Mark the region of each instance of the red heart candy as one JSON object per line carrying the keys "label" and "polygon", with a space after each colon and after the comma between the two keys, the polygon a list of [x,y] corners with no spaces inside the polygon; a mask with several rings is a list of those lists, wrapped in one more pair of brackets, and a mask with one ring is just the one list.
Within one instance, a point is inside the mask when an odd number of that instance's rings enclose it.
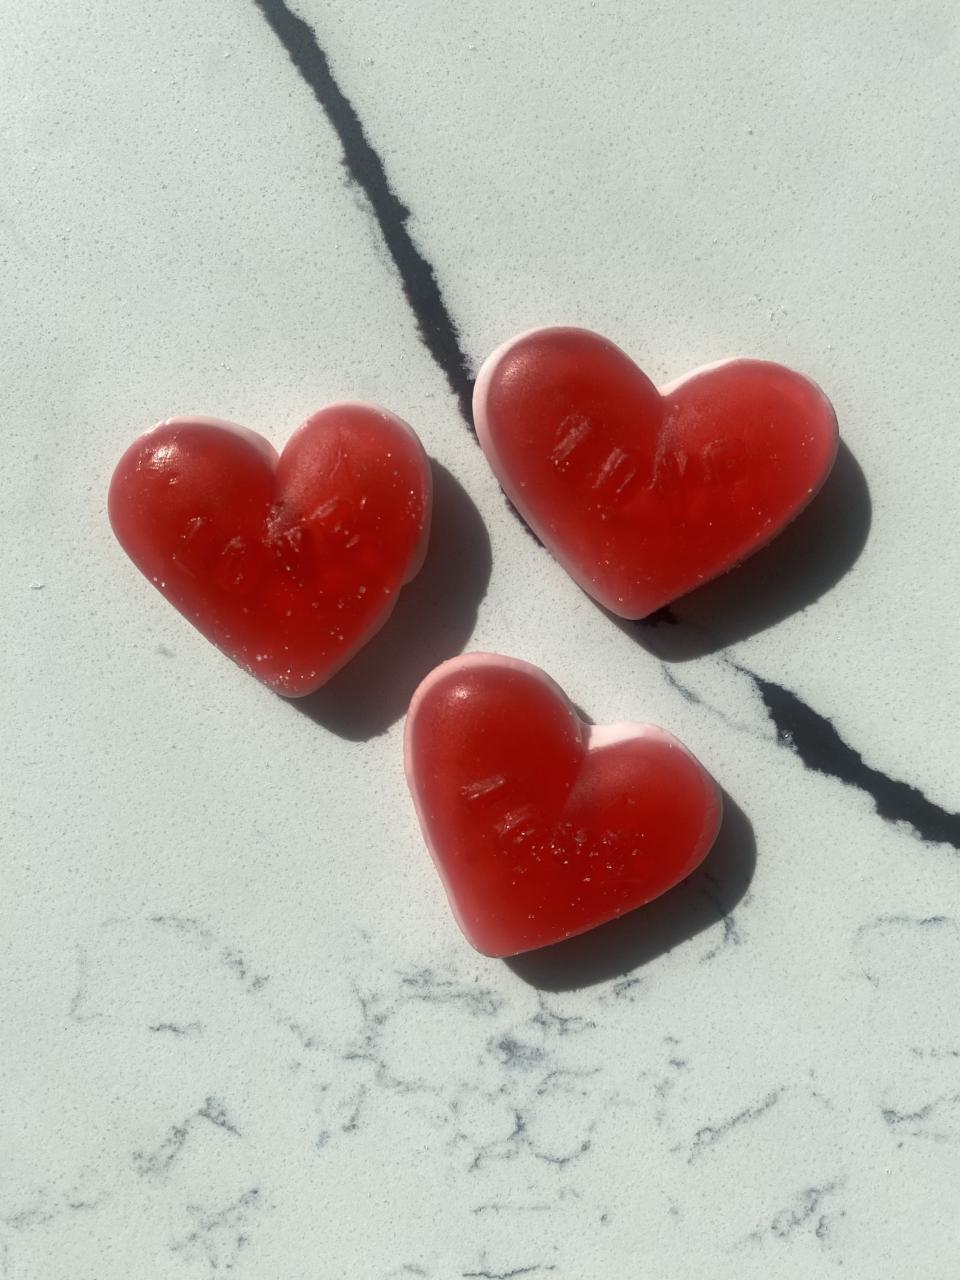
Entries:
{"label": "red heart candy", "polygon": [[401,586],[419,572],[429,533],[432,481],[428,459],[415,433],[399,419],[376,407],[353,403],[330,405],[312,416],[291,437],[279,458],[267,440],[244,428],[210,419],[172,419],[142,436],[125,452],[112,477],[108,506],[113,531],[132,560],[178,610],[229,657],[273,689],[287,696],[307,695],[328,680],[388,620]]}
{"label": "red heart candy", "polygon": [[730,568],[769,541],[806,506],[831,471],[838,444],[836,419],[830,402],[814,383],[781,365],[739,358],[699,369],[659,391],[623,351],[596,333],[572,328],[548,328],[521,335],[495,351],[482,366],[474,394],[474,414],[480,442],[505,492],[539,537],[580,586],[609,610],[625,618],[641,618]]}
{"label": "red heart candy", "polygon": [[651,901],[691,874],[716,839],[722,810],[719,788],[700,764],[674,737],[654,726],[628,723],[594,726],[583,723],[561,689],[540,668],[499,655],[472,654],[446,662],[432,672],[413,695],[405,731],[405,769],[422,829],[460,928],[477,951],[493,956],[514,955],[569,938]]}

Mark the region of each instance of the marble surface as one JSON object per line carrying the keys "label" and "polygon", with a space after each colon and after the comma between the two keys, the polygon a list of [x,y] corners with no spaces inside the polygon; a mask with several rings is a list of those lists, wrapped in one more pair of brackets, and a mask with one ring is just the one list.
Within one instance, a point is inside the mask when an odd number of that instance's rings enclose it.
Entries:
{"label": "marble surface", "polygon": [[[0,948],[0,1276],[5,1280],[297,1280],[488,1277],[625,1280],[956,1276],[960,1265],[960,963],[956,479],[959,456],[958,12],[950,0],[779,4],[379,0],[167,0],[36,1],[6,11],[0,55],[0,405],[4,451]],[[508,511],[460,411],[482,355],[512,331],[556,321],[595,327],[622,343],[660,380],[731,353],[783,360],[819,380],[834,398],[848,450],[825,494],[779,546],[652,627],[618,626],[578,592]],[[244,422],[279,441],[317,405],[344,394],[381,401],[415,425],[439,466],[436,549],[387,630],[334,686],[302,707],[273,698],[217,654],[141,582],[112,540],[103,509],[110,468],[134,434],[160,418],[193,410]],[[458,936],[422,846],[401,774],[402,708],[431,665],[464,648],[501,650],[544,666],[594,719],[649,718],[679,735],[714,772],[731,799],[718,850],[683,890],[593,938],[511,964],[481,959]]]}

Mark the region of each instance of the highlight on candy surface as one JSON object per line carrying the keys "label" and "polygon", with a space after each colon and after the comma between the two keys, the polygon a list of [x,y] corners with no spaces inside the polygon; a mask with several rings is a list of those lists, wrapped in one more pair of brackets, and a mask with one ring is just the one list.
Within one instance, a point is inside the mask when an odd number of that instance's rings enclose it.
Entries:
{"label": "highlight on candy surface", "polygon": [[330,679],[388,619],[401,587],[418,573],[425,557],[430,527],[432,476],[429,461],[417,436],[407,424],[381,408],[358,403],[336,403],[318,411],[294,432],[279,457],[267,440],[243,427],[209,418],[176,418],[162,423],[131,444],[114,471],[107,506],[114,534],[137,567],[188,620],[229,657],[275,691],[291,698],[308,694]]}
{"label": "highlight on candy surface", "polygon": [[623,618],[642,618],[729,569],[769,542],[811,501],[833,467],[838,445],[837,421],[829,400],[815,383],[784,366],[760,360],[734,359],[705,366],[659,390],[625,353],[601,335],[577,328],[545,328],[522,334],[491,353],[476,380],[473,405],[478,438],[503,489],[537,535],[578,584],[603,606]]}
{"label": "highlight on candy surface", "polygon": [[562,690],[542,670],[524,661],[493,654],[469,654],[443,663],[420,684],[409,706],[404,743],[406,776],[423,833],[459,926],[475,949],[489,956],[512,956],[569,938],[642,906],[683,880],[699,865],[717,838],[722,812],[721,792],[702,764],[670,734],[649,724],[624,723],[596,726],[584,723]]}

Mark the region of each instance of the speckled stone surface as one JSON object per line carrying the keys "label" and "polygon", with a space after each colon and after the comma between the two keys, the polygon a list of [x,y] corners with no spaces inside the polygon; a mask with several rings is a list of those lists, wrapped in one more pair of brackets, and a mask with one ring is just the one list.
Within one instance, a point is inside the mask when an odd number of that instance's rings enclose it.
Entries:
{"label": "speckled stone surface", "polygon": [[[0,384],[4,706],[1,737],[0,1276],[5,1280],[297,1280],[543,1276],[563,1280],[723,1280],[955,1276],[960,1252],[960,919],[955,510],[959,431],[958,14],[949,2],[768,6],[575,2],[304,0],[294,16],[280,1],[36,3],[6,13],[0,53]],[[731,353],[784,361],[831,393],[847,447],[833,481],[780,546],[651,627],[618,626],[578,591],[509,511],[461,414],[458,395],[486,353],[512,332],[548,322],[596,327],[632,352],[658,382]],[[435,552],[383,633],[330,690],[301,707],[274,698],[216,653],[140,579],[112,540],[103,508],[111,467],[133,436],[159,418],[195,411],[242,422],[280,442],[313,408],[343,395],[381,402],[415,426],[439,466]],[[432,665],[466,647],[504,652],[542,665],[594,720],[651,719],[683,739],[731,797],[718,850],[686,888],[592,940],[512,964],[480,959],[457,934],[420,838],[401,772],[402,709]]]}

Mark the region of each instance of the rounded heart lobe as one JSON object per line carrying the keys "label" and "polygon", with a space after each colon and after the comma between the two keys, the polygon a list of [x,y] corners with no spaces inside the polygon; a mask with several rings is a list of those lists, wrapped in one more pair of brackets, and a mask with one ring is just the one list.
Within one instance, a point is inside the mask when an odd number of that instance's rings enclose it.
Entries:
{"label": "rounded heart lobe", "polygon": [[133,561],[175,607],[228,656],[276,691],[292,697],[309,693],[329,679],[388,618],[401,586],[417,572],[425,554],[431,503],[430,465],[415,434],[402,421],[372,406],[347,404],[322,409],[294,433],[279,459],[268,442],[241,427],[205,419],[179,419],[162,424],[135,442],[117,465],[109,492],[109,515],[116,536]]}

